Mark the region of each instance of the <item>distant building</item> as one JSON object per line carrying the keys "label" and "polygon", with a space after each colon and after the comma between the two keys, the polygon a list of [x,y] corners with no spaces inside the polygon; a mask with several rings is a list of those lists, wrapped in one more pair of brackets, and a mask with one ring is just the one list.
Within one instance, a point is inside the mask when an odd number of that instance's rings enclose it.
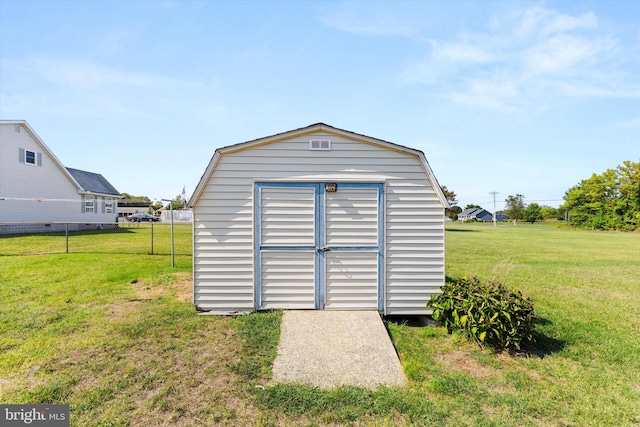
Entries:
{"label": "distant building", "polygon": [[72,229],[82,228],[90,224],[115,222],[117,218],[117,207],[121,194],[100,174],[65,167],[24,120],[0,120],[0,223],[30,223],[19,229],[14,226],[0,226],[0,233],[21,232],[53,231],[58,228],[54,223],[73,223]]}
{"label": "distant building", "polygon": [[493,221],[493,214],[484,209],[480,208],[469,208],[464,210],[458,214],[458,221],[475,220],[481,222],[489,222]]}

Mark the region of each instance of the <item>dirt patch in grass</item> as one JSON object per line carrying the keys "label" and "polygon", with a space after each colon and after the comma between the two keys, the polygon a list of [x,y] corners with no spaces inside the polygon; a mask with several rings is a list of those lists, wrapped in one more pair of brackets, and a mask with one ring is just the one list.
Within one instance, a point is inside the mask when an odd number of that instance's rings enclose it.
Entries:
{"label": "dirt patch in grass", "polygon": [[247,359],[246,350],[239,344],[237,320],[230,317],[198,316],[192,306],[192,285],[190,272],[133,280],[117,302],[107,305],[104,317],[107,321],[97,333],[104,336],[99,346],[76,351],[52,364],[51,371],[68,373],[77,380],[73,387],[72,416],[79,425],[94,419],[109,420],[115,425],[191,426],[196,425],[255,425],[261,413],[252,403],[252,388],[263,379],[250,382],[237,370],[239,362]]}
{"label": "dirt patch in grass", "polygon": [[[251,392],[252,385],[236,372],[236,365],[244,356],[242,347],[238,344],[237,323],[232,317],[199,316],[185,309],[180,312],[164,311],[166,302],[148,302],[152,295],[159,298],[178,286],[176,283],[155,286],[165,288],[164,292],[142,288],[138,296],[150,298],[124,302],[112,305],[112,313],[123,313],[107,327],[107,334],[118,338],[104,343],[99,347],[75,353],[68,359],[59,362],[50,368],[56,371],[72,370],[78,381],[72,389],[76,402],[71,402],[76,421],[81,424],[93,418],[111,420],[116,425],[190,426],[195,425],[254,425],[260,411],[252,405]],[[145,304],[155,304],[151,310],[142,311]],[[185,305],[173,302],[175,308]]]}
{"label": "dirt patch in grass", "polygon": [[188,302],[192,301],[192,283],[191,274],[184,272],[171,275],[168,281],[160,280],[160,283],[155,283],[154,279],[135,279],[131,284],[137,295],[137,298],[142,300],[147,299],[154,299],[160,296],[173,295],[181,302]]}
{"label": "dirt patch in grass", "polygon": [[495,376],[500,372],[491,366],[483,365],[463,350],[454,350],[436,355],[434,358],[438,361],[446,365],[456,371],[470,375],[477,378],[487,378]]}
{"label": "dirt patch in grass", "polygon": [[141,302],[153,300],[165,296],[172,296],[176,297],[178,301],[184,303],[192,301],[192,279],[189,273],[182,272],[172,275],[174,280],[159,284],[155,284],[151,281],[140,279],[133,280],[130,285],[134,293],[133,297],[126,301],[120,301],[113,304],[108,308],[107,321],[113,321],[120,320],[132,316],[137,316],[141,309]]}

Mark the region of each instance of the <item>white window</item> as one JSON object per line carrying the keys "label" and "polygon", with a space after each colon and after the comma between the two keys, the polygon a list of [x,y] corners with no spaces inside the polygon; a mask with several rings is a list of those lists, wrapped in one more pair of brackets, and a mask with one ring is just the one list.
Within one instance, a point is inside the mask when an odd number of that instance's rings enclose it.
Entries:
{"label": "white window", "polygon": [[42,153],[24,149],[25,148],[19,148],[19,162],[25,164],[36,166],[42,166]]}
{"label": "white window", "polygon": [[83,205],[85,214],[86,213],[95,213],[95,196],[85,196]]}
{"label": "white window", "polygon": [[105,198],[104,201],[104,213],[106,214],[110,214],[114,213],[114,200],[111,198]]}

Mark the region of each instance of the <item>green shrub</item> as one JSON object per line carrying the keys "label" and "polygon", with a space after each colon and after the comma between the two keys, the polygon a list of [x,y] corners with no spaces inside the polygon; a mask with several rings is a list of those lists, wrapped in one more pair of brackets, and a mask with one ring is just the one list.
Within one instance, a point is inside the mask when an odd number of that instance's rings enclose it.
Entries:
{"label": "green shrub", "polygon": [[443,324],[450,333],[454,330],[458,330],[481,345],[488,345],[497,351],[507,349],[520,349],[521,344],[533,341],[533,334],[534,328],[533,321],[535,316],[532,299],[526,297],[519,291],[508,290],[502,283],[493,282],[481,283],[475,276],[448,283],[442,287],[442,293],[434,297],[428,302],[427,306],[433,309],[433,318]]}

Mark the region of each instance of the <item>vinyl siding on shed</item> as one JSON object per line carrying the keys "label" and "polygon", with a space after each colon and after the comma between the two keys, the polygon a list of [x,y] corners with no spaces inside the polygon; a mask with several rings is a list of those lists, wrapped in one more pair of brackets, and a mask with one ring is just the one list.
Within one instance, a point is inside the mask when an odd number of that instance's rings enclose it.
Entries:
{"label": "vinyl siding on shed", "polygon": [[[223,151],[194,207],[194,302],[199,309],[216,312],[252,311],[254,307],[254,181],[318,182],[377,182],[385,184],[384,207],[384,272],[386,285],[385,304],[387,314],[423,314],[428,312],[425,306],[431,294],[437,293],[444,282],[444,208],[417,154],[349,138],[323,131],[319,131],[264,144]],[[331,139],[332,151],[309,151],[309,139]]]}

